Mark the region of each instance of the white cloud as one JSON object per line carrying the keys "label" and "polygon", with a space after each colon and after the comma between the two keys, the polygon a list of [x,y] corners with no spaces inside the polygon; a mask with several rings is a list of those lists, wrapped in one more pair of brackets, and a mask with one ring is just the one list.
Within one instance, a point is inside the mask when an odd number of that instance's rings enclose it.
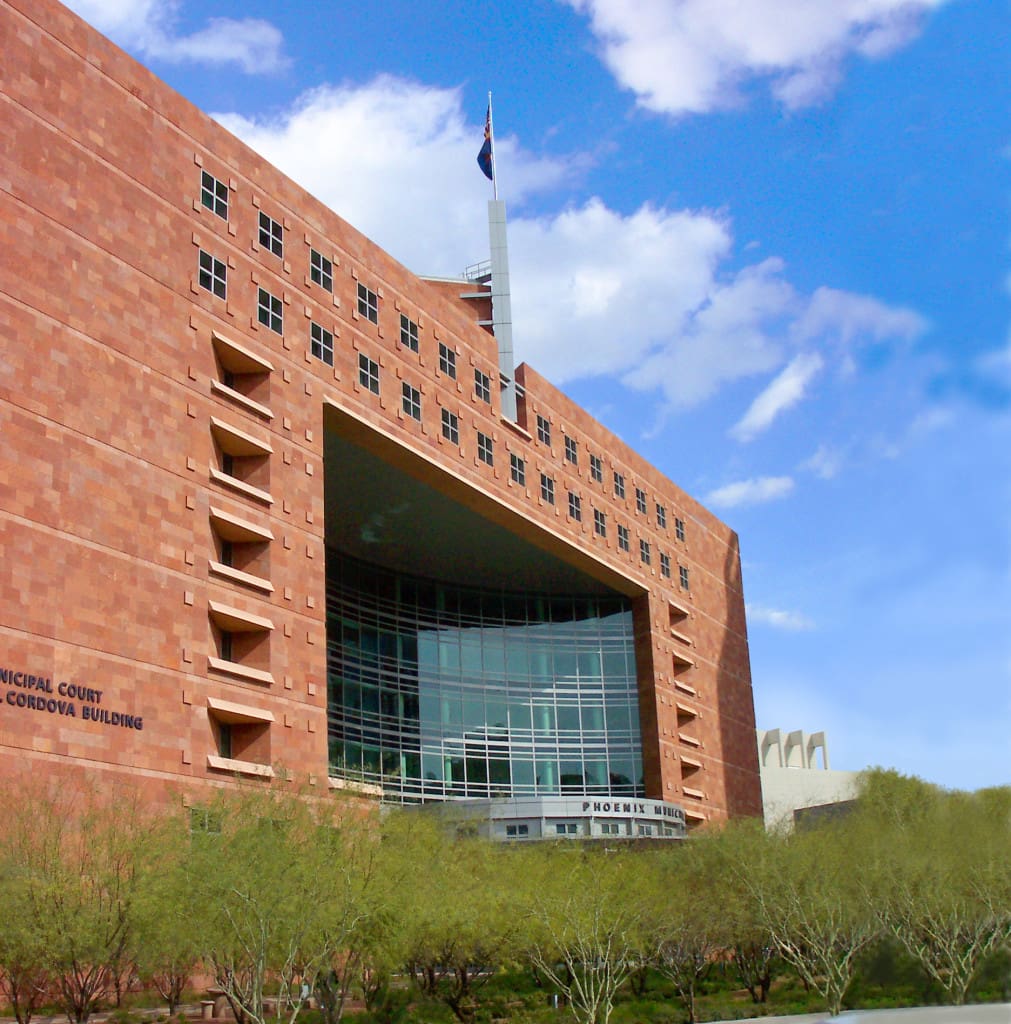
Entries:
{"label": "white cloud", "polygon": [[889,306],[872,297],[820,286],[813,294],[803,315],[795,323],[792,332],[794,339],[803,342],[821,338],[846,346],[862,339],[877,341],[896,338],[913,340],[922,335],[929,325],[919,313],[907,308]]}
{"label": "white cloud", "polygon": [[671,407],[688,408],[709,398],[728,382],[774,370],[783,360],[783,348],[779,341],[784,325],[796,311],[799,303],[792,287],[782,276],[783,266],[780,260],[770,259],[743,269],[727,282],[713,275],[703,302],[680,317],[673,317],[650,354],[623,377],[624,383],[641,391],[659,390]]}
{"label": "white cloud", "polygon": [[[578,172],[579,160],[538,158],[509,137],[497,139],[498,166],[510,197],[509,235],[513,318],[517,357],[558,383],[604,374],[615,376],[631,389],[660,396],[659,416],[703,402],[731,381],[778,372],[800,350],[820,344],[819,330],[831,339],[852,335],[861,324],[879,333],[889,324],[890,308],[868,297],[821,290],[810,299],[794,291],[781,260],[770,258],[728,273],[723,267],[734,254],[732,227],[727,216],[708,210],[672,210],[647,204],[627,213],[611,209],[598,197],[544,216],[524,216],[524,202],[567,183]],[[220,113],[218,120],[415,272],[450,276],[487,257],[486,204],[490,189],[474,163],[484,125],[465,116],[460,90],[435,88],[385,75],[361,86],[325,86],[311,90],[278,116],[256,120]]]}
{"label": "white cloud", "polygon": [[840,79],[846,59],[855,54],[867,59],[880,59],[915,39],[925,15],[948,0],[688,0],[566,0],[574,9],[589,16],[591,29],[601,45],[603,59],[620,84],[634,92],[640,105],[655,111],[676,114],[708,111],[740,103],[742,86],[752,79],[768,80],[774,96],[789,110],[809,105],[831,94]]}
{"label": "white cloud", "polygon": [[730,431],[731,436],[740,441],[747,442],[769,427],[777,416],[801,400],[811,382],[824,366],[823,358],[816,352],[799,353],[753,401],[745,414]]}
{"label": "white cloud", "polygon": [[763,503],[783,498],[790,494],[794,487],[794,480],[788,476],[752,478],[729,484],[708,493],[705,499],[705,504],[720,508],[730,508]]}
{"label": "white cloud", "polygon": [[757,604],[747,603],[746,612],[749,623],[760,623],[774,628],[792,632],[812,630],[815,624],[807,617],[797,612],[776,609]]}
{"label": "white cloud", "polygon": [[120,45],[135,51],[149,59],[177,62],[189,61],[216,64],[235,64],[248,73],[273,73],[288,64],[283,52],[283,36],[275,26],[262,19],[212,18],[204,28],[187,36],[175,33],[177,2],[173,0],[67,0],[67,5],[96,28],[110,36]]}
{"label": "white cloud", "polygon": [[[381,76],[362,86],[322,86],[303,94],[290,109],[271,119],[254,120],[225,112],[213,115],[226,127],[418,274],[458,275],[466,265],[487,257],[487,203],[490,188],[475,165],[483,128],[465,121],[459,90],[430,87],[390,76]],[[564,162],[540,159],[521,150],[514,138],[496,139],[496,159],[513,202],[560,183],[570,171]]]}
{"label": "white cloud", "polygon": [[810,472],[822,479],[827,480],[833,479],[840,471],[843,461],[843,454],[822,443],[812,456],[802,462],[799,468]]}
{"label": "white cloud", "polygon": [[[673,339],[690,330],[701,309],[720,300],[715,284],[716,269],[732,248],[728,224],[711,214],[657,209],[647,205],[626,216],[609,209],[597,198],[548,218],[514,220],[510,226],[514,329],[519,349],[541,372],[558,381],[606,373],[622,373],[633,367],[648,375],[628,382],[650,388],[658,383],[647,368],[654,362],[651,353],[665,352]],[[683,373],[678,375],[674,392],[695,391]],[[697,362],[713,365],[715,353],[703,352]]]}

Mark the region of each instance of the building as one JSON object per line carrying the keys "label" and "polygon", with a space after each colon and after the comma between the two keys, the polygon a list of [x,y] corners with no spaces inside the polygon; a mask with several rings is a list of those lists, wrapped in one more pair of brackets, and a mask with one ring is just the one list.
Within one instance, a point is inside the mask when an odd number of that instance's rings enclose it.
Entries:
{"label": "building", "polygon": [[774,729],[757,731],[764,818],[768,828],[792,828],[795,822],[807,817],[829,814],[850,804],[858,796],[860,772],[831,769],[825,732],[809,734],[799,730],[788,732]]}
{"label": "building", "polygon": [[97,782],[132,779],[153,793],[261,783],[282,774],[293,785],[382,793],[386,799],[650,799],[681,808],[689,825],[762,811],[737,536],[529,367],[512,368],[500,271],[453,280],[418,278],[54,0],[0,0],[2,98],[0,310],[0,760],[4,773],[54,781],[88,771]]}

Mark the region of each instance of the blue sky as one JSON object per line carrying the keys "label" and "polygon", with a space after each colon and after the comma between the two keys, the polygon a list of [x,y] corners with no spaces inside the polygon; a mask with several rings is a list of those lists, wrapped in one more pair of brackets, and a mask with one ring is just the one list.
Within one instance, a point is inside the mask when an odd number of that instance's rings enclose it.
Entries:
{"label": "blue sky", "polygon": [[370,5],[221,0],[73,0],[77,11],[419,274],[454,274],[487,256],[486,183],[476,165],[489,89],[493,92],[501,196],[507,201],[517,357],[539,369],[740,533],[757,712],[760,727],[827,731],[832,767],[890,766],[954,788],[1011,783],[1011,277],[1008,174],[1011,149],[1007,0],[543,0],[493,5],[399,0]]}

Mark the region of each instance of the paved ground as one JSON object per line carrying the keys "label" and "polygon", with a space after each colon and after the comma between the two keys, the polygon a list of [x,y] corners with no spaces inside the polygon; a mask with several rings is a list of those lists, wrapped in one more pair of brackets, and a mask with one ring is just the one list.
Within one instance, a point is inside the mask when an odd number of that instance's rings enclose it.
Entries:
{"label": "paved ground", "polygon": [[954,1007],[937,1007],[858,1011],[846,1011],[832,1019],[827,1013],[786,1016],[773,1016],[735,1022],[737,1024],[819,1024],[834,1021],[844,1024],[851,1021],[855,1024],[1011,1024],[1011,1003]]}

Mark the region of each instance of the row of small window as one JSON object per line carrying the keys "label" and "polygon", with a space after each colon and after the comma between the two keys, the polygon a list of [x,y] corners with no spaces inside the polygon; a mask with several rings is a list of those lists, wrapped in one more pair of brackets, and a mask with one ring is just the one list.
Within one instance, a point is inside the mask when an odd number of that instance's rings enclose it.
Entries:
{"label": "row of small window", "polygon": [[[226,265],[201,249],[199,256],[199,285],[224,299],[226,292]],[[278,334],[283,334],[283,301],[262,288],[258,288],[257,305],[257,322]],[[330,366],[334,366],[334,340],[332,332],[312,321],[310,331],[310,348],[312,356]],[[421,420],[420,391],[405,383],[403,387],[403,407],[405,412],[417,420]],[[491,404],[491,378],[479,369],[474,369],[474,393],[481,401]],[[456,352],[440,342],[440,370],[456,380]],[[413,339],[413,350],[417,352],[417,324],[402,315],[401,338]],[[378,367],[373,364],[360,382],[373,393],[379,394]]]}
{"label": "row of small window", "polygon": [[[202,171],[201,184],[201,204],[227,221],[228,217],[228,189],[226,184],[218,180],[206,171]],[[283,225],[262,211],[258,214],[258,239],[261,246],[279,258],[283,258]],[[310,247],[310,281],[328,292],[333,293],[333,261],[315,249]],[[201,257],[201,271],[207,270],[208,283],[200,283],[223,299],[226,289],[224,264],[203,253]],[[379,315],[379,297],[376,291],[359,282],[357,286],[357,308],[359,315],[377,325]],[[419,325],[406,316],[401,314],[400,343],[415,353],[419,352]],[[456,379],[456,353],[441,343],[439,360],[441,371]],[[490,403],[490,382],[487,375],[481,374],[484,382],[476,381],[477,395]]]}
{"label": "row of small window", "polygon": [[[379,365],[364,354],[359,354],[359,383],[372,393],[379,394]],[[402,407],[405,414],[417,420],[421,420],[421,393],[407,382],[402,382]],[[460,444],[459,416],[444,407],[441,411],[441,435],[452,444]],[[478,429],[476,433],[478,459],[489,466],[494,467],[494,439]],[[512,481],[520,486],[526,486],[526,461],[515,453],[510,453],[510,473]],[[540,473],[540,499],[551,506],[556,502],[555,479],[544,473]],[[582,498],[573,492],[568,492],[568,515],[574,522],[582,522]],[[607,538],[607,513],[594,507],[594,532],[603,538]],[[627,525],[616,524],[619,550],[631,552],[630,534]],[[659,552],[660,576],[668,579],[672,577],[671,559],[667,553]],[[649,541],[639,539],[640,559],[645,565],[652,565],[652,547]],[[689,590],[689,569],[679,565],[679,580],[681,588]]]}
{"label": "row of small window", "polygon": [[[676,834],[675,828],[668,826],[657,827],[651,824],[639,823],[636,828],[636,834],[640,836],[652,836],[657,835],[672,836]],[[579,822],[555,822],[554,827],[554,834],[558,836],[571,836],[583,834]],[[629,835],[626,825],[613,822],[603,822],[598,825],[600,834],[606,836]],[[506,825],[505,833],[507,838],[523,838],[529,836],[529,825],[524,823]]]}
{"label": "row of small window", "polygon": [[[538,441],[548,446],[551,444],[552,430],[551,421],[538,413],[536,417],[536,432]],[[577,441],[568,435],[563,435],[565,460],[578,467],[579,461],[579,446]],[[596,483],[604,482],[603,459],[597,455],[589,454],[590,476]],[[614,495],[623,501],[626,496],[626,485],[624,475],[617,471],[613,471]],[[640,488],[635,486],[636,510],[643,515],[648,515],[647,494]],[[667,514],[665,506],[655,502],[657,525],[664,530],[667,526]],[[685,541],[685,524],[681,518],[675,518],[675,534],[679,541]]]}

